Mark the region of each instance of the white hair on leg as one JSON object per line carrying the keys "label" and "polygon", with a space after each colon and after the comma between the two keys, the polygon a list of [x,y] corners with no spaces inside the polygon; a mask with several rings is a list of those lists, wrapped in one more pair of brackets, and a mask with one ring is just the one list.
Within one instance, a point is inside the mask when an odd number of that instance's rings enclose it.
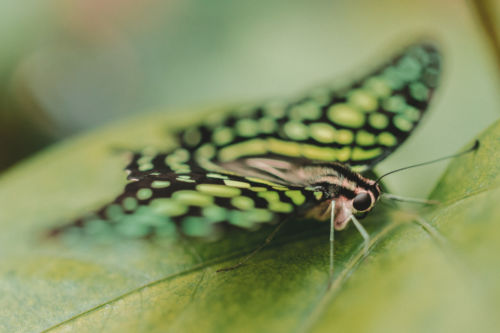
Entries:
{"label": "white hair on leg", "polygon": [[335,202],[333,199],[331,202],[331,213],[330,234],[330,239],[329,237],[330,243],[330,270],[329,272],[330,276],[330,280],[331,280],[333,276],[334,262],[334,230],[335,210]]}
{"label": "white hair on leg", "polygon": [[368,253],[369,246],[370,240],[370,236],[368,233],[361,224],[355,217],[354,215],[351,215],[350,218],[359,232],[363,238],[364,240],[364,255],[367,255]]}

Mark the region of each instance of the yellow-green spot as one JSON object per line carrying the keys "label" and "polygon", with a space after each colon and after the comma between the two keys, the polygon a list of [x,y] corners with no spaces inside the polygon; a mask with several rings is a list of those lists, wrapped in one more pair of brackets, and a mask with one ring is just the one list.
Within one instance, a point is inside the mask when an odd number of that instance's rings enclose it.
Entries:
{"label": "yellow-green spot", "polygon": [[320,200],[322,199],[324,194],[322,194],[324,193],[320,191],[316,191],[315,190],[314,195],[316,199],[316,200]]}
{"label": "yellow-green spot", "polygon": [[165,188],[169,186],[170,186],[170,181],[166,181],[156,180],[152,182],[151,187],[154,188],[158,189],[159,188]]}
{"label": "yellow-green spot", "polygon": [[148,188],[142,188],[137,191],[136,195],[139,200],[146,200],[150,198],[153,194],[152,190]]}
{"label": "yellow-green spot", "polygon": [[410,85],[410,93],[414,99],[421,101],[425,101],[428,99],[429,95],[429,90],[425,85],[420,82],[415,82],[411,84]]}
{"label": "yellow-green spot", "polygon": [[133,216],[128,216],[126,217],[132,219],[134,223],[149,226],[160,226],[166,223],[169,218],[155,213],[154,210],[147,206],[141,206],[136,212]]}
{"label": "yellow-green spot", "polygon": [[302,155],[308,159],[330,161],[336,159],[336,150],[332,148],[324,147],[320,147],[312,145],[304,145]]}
{"label": "yellow-green spot", "polygon": [[210,206],[208,207],[204,207],[202,211],[203,216],[209,221],[207,222],[219,222],[223,221],[227,218],[227,214],[228,210],[224,208],[217,206]]}
{"label": "yellow-green spot", "polygon": [[269,207],[270,210],[275,212],[284,213],[289,213],[293,211],[293,207],[292,205],[288,203],[278,202],[270,202]]}
{"label": "yellow-green spot", "polygon": [[205,144],[202,146],[197,150],[196,149],[196,154],[202,158],[208,159],[212,158],[215,154],[215,149],[213,145],[211,144]]}
{"label": "yellow-green spot", "polygon": [[187,217],[182,223],[182,232],[188,236],[195,237],[206,237],[210,235],[213,231],[213,225],[209,223],[198,217]]}
{"label": "yellow-green spot", "polygon": [[274,132],[276,129],[276,127],[277,125],[275,120],[269,117],[265,117],[259,120],[259,127],[261,132],[269,134]]}
{"label": "yellow-green spot", "polygon": [[384,100],[383,105],[383,106],[385,110],[398,113],[398,112],[402,112],[407,106],[405,99],[401,96],[397,95],[388,98]]}
{"label": "yellow-green spot", "polygon": [[392,90],[388,83],[384,78],[378,77],[372,77],[365,82],[364,87],[364,88],[369,90],[370,91],[376,96],[380,98],[382,98],[390,96],[392,92]]}
{"label": "yellow-green spot", "polygon": [[352,160],[358,161],[359,160],[367,160],[372,159],[380,155],[382,152],[381,148],[377,148],[368,150],[363,149],[359,147],[355,147],[353,151],[351,156]]}
{"label": "yellow-green spot", "polygon": [[128,197],[124,199],[122,203],[123,207],[128,211],[132,211],[136,209],[138,204],[136,199],[132,197]]}
{"label": "yellow-green spot", "polygon": [[383,77],[387,82],[391,88],[395,90],[399,89],[404,85],[404,81],[402,77],[401,78],[400,73],[396,68],[392,67],[388,67],[383,73]]}
{"label": "yellow-green spot", "polygon": [[173,153],[169,154],[165,157],[165,164],[171,167],[172,168],[178,167],[180,165],[184,165],[186,164],[181,164],[185,162],[189,159],[189,153],[186,149],[178,148],[180,149],[176,149]]}
{"label": "yellow-green spot", "polygon": [[241,136],[248,137],[252,137],[256,136],[259,132],[259,128],[257,122],[251,119],[240,119],[236,124],[236,132]]}
{"label": "yellow-green spot", "polygon": [[303,204],[304,203],[306,199],[304,195],[298,190],[288,190],[290,191],[286,191],[285,194],[287,196],[292,200],[294,204],[298,206]]}
{"label": "yellow-green spot", "polygon": [[231,224],[242,228],[246,228],[249,229],[253,227],[254,223],[251,219],[249,219],[246,213],[241,211],[234,210],[229,213],[229,217],[228,219]]}
{"label": "yellow-green spot", "polygon": [[186,173],[190,173],[191,171],[190,167],[188,165],[184,164],[176,164],[171,166],[172,170],[173,170],[178,174]]}
{"label": "yellow-green spot", "polygon": [[231,180],[227,179],[228,180],[224,180],[224,184],[228,186],[236,187],[241,188],[249,188],[251,185],[249,183],[240,181]]}
{"label": "yellow-green spot", "polygon": [[362,127],[365,121],[365,117],[363,113],[350,106],[346,104],[337,104],[329,108],[328,112],[328,116],[331,121],[337,124],[349,127],[356,128]]}
{"label": "yellow-green spot", "polygon": [[176,180],[187,183],[195,183],[195,181],[189,178],[187,178],[179,176],[179,177],[176,178]]}
{"label": "yellow-green spot", "polygon": [[257,196],[263,198],[269,202],[269,203],[274,202],[280,202],[280,200],[279,196],[277,192],[267,191],[265,192],[260,192],[256,195],[259,195]]}
{"label": "yellow-green spot", "polygon": [[366,146],[372,145],[375,144],[375,136],[367,131],[361,130],[357,132],[356,137],[356,141],[359,145]]}
{"label": "yellow-green spot", "polygon": [[207,206],[213,204],[213,196],[209,195],[195,191],[189,190],[182,190],[174,193],[172,196],[173,199],[183,204],[194,206],[201,206],[199,207]]}
{"label": "yellow-green spot", "polygon": [[247,141],[231,145],[220,150],[219,155],[219,159],[224,162],[234,160],[242,156],[249,155],[256,155],[263,154],[267,153],[266,145],[264,140],[260,139],[253,139]]}
{"label": "yellow-green spot", "polygon": [[415,107],[408,106],[404,111],[402,115],[406,118],[411,121],[416,121],[420,119],[421,113],[418,109],[414,108]]}
{"label": "yellow-green spot", "polygon": [[285,191],[289,190],[289,188],[284,186],[273,186],[272,188],[275,190],[281,191]]}
{"label": "yellow-green spot", "polygon": [[388,132],[384,132],[380,134],[379,134],[377,138],[378,142],[382,145],[390,147],[391,146],[393,146],[397,144],[397,140],[395,136],[392,134]]}
{"label": "yellow-green spot", "polygon": [[211,184],[200,184],[196,186],[196,188],[199,192],[213,196],[220,197],[233,197],[237,196],[241,194],[241,190],[239,188],[231,187],[225,185]]}
{"label": "yellow-green spot", "polygon": [[209,178],[224,179],[228,179],[228,176],[220,174],[214,173],[208,173],[206,176]]}
{"label": "yellow-green spot", "polygon": [[137,223],[134,218],[127,217],[129,218],[126,218],[121,222],[116,225],[116,230],[121,234],[128,237],[132,237],[134,238],[138,237],[142,237],[146,235],[150,232],[150,230],[149,226],[141,223]]}
{"label": "yellow-green spot", "polygon": [[351,105],[360,110],[369,112],[376,110],[378,106],[378,102],[375,96],[372,95],[369,91],[361,89],[356,89],[349,94],[348,100]]}
{"label": "yellow-green spot", "polygon": [[157,214],[167,216],[179,216],[185,214],[188,210],[188,206],[182,203],[169,198],[159,198],[153,200],[150,204],[152,211]]}
{"label": "yellow-green spot", "polygon": [[273,214],[267,210],[265,209],[254,209],[247,212],[246,213],[246,218],[255,223],[269,222],[273,219]]}
{"label": "yellow-green spot", "polygon": [[169,221],[164,221],[166,222],[162,225],[155,228],[155,235],[159,237],[173,236],[177,235],[177,230],[176,226],[173,222]]}
{"label": "yellow-green spot", "polygon": [[194,128],[190,128],[185,131],[184,134],[183,138],[187,145],[192,146],[192,147],[198,145],[201,139],[201,134],[197,127],[196,129],[194,126]]}
{"label": "yellow-green spot", "polygon": [[344,147],[342,148],[337,150],[337,157],[339,161],[343,162],[348,161],[351,155],[351,148],[349,147]]}
{"label": "yellow-green spot", "polygon": [[401,59],[397,65],[397,68],[399,72],[399,76],[403,79],[407,81],[413,81],[417,79],[420,75],[422,67],[416,59],[410,56],[406,56]]}
{"label": "yellow-green spot", "polygon": [[140,172],[141,171],[148,171],[152,169],[153,169],[154,165],[151,163],[142,163],[144,164],[140,164],[138,168]]}
{"label": "yellow-green spot", "polygon": [[290,138],[294,140],[304,140],[308,138],[309,134],[308,127],[305,125],[299,122],[294,121],[290,121],[285,124],[283,128],[286,135]]}
{"label": "yellow-green spot", "polygon": [[267,140],[269,152],[270,151],[278,154],[290,156],[297,157],[301,156],[301,146],[299,143],[283,141],[272,138],[270,138]]}
{"label": "yellow-green spot", "polygon": [[337,142],[341,144],[349,144],[353,142],[354,136],[353,132],[351,130],[342,129],[337,131],[336,139],[337,137]]}
{"label": "yellow-green spot", "polygon": [[372,113],[374,114],[370,114],[368,121],[370,125],[374,128],[379,129],[383,129],[387,127],[389,123],[389,120],[387,116],[383,114],[377,113]]}
{"label": "yellow-green spot", "polygon": [[117,204],[112,204],[106,208],[106,215],[108,219],[115,221],[119,219],[119,218],[123,216],[123,211],[121,206]]}
{"label": "yellow-green spot", "polygon": [[220,146],[228,143],[232,140],[234,136],[231,128],[226,127],[222,127],[217,129],[213,132],[212,139],[215,144]]}
{"label": "yellow-green spot", "polygon": [[251,198],[242,196],[238,196],[231,199],[231,204],[235,207],[242,210],[248,210],[254,208],[254,202]]}
{"label": "yellow-green spot", "polygon": [[393,118],[393,122],[396,127],[402,131],[408,132],[409,131],[413,128],[413,124],[403,116],[396,116]]}
{"label": "yellow-green spot", "polygon": [[322,143],[331,143],[335,141],[336,133],[335,129],[331,126],[325,123],[314,123],[309,125],[310,129],[310,136],[315,140]]}

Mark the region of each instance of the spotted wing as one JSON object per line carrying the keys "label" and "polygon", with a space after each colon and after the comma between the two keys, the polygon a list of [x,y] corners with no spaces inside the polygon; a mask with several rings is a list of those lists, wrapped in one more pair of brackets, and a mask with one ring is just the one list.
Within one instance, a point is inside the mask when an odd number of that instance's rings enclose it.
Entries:
{"label": "spotted wing", "polygon": [[341,89],[336,89],[326,86],[310,91],[301,97],[290,101],[273,101],[260,105],[243,107],[222,115],[211,114],[201,125],[182,131],[179,136],[181,146],[200,160],[208,160],[216,164],[225,163],[248,157],[270,157],[282,159],[295,158],[322,161],[335,161],[345,163],[359,171],[369,168],[384,158],[402,144],[419,123],[429,103],[438,82],[440,71],[440,55],[432,45],[418,44],[410,47],[366,76]]}
{"label": "spotted wing", "polygon": [[70,225],[54,230],[53,235],[69,229],[74,231],[91,232],[97,230],[101,233],[107,230],[133,237],[145,237],[149,236],[181,233],[187,236],[202,238],[215,238],[224,227],[231,226],[246,229],[254,230],[264,223],[274,223],[290,215],[295,216],[306,211],[309,207],[314,206],[321,200],[323,193],[299,187],[287,187],[263,180],[226,174],[205,172],[178,173],[170,172],[158,175],[155,171],[130,182],[125,188],[124,192],[110,204]]}

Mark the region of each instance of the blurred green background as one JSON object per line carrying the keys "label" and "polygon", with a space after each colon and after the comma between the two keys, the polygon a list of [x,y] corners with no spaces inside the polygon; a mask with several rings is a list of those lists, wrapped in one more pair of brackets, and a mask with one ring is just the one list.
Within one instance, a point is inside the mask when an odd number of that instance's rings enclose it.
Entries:
{"label": "blurred green background", "polygon": [[[182,110],[290,95],[327,80],[348,80],[356,73],[360,74],[399,47],[423,36],[437,40],[443,50],[445,71],[440,89],[429,116],[402,150],[381,164],[380,170],[384,171],[455,152],[500,115],[500,65],[498,35],[500,24],[500,4],[495,0],[483,1],[428,0],[416,1],[386,0],[381,1],[273,0],[262,1],[194,0],[46,0],[1,0],[0,6],[0,170],[4,170],[44,147],[67,137],[128,116],[156,112],[178,112]],[[394,175],[388,182],[395,192],[401,194],[426,195],[445,166],[437,165]]]}

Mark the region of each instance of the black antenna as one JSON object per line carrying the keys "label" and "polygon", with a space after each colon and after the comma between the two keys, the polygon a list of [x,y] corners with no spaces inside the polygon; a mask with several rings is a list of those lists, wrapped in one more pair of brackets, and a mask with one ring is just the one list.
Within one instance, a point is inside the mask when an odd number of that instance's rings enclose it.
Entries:
{"label": "black antenna", "polygon": [[469,153],[478,149],[480,145],[480,144],[479,140],[476,140],[473,146],[465,151],[455,154],[443,157],[438,159],[425,162],[405,167],[394,170],[387,173],[381,176],[376,180],[375,184],[378,184],[381,179],[388,175],[401,171],[412,168],[426,165],[438,162],[444,160],[461,156],[462,155]]}

